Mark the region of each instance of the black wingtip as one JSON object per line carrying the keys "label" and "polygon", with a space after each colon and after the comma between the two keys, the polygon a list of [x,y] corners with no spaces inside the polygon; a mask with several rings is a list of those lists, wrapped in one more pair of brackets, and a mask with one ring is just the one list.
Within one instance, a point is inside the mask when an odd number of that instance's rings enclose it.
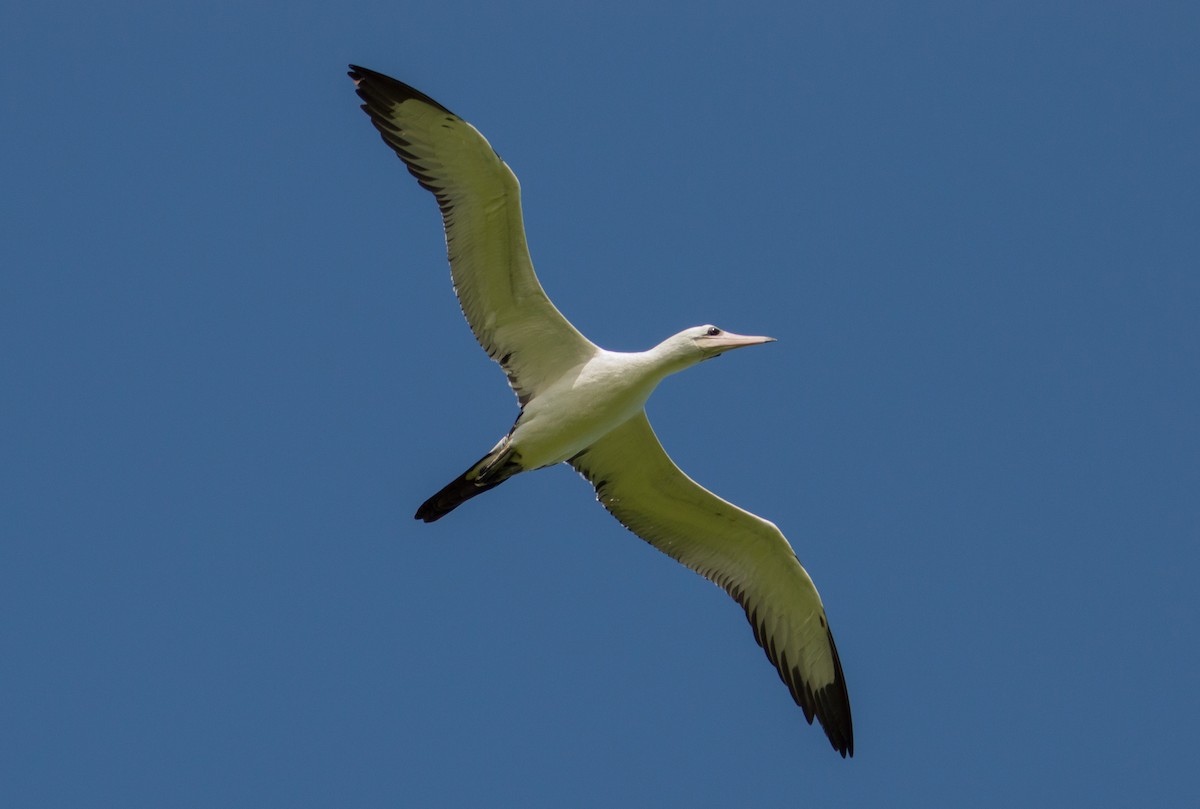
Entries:
{"label": "black wingtip", "polygon": [[347,75],[355,82],[360,96],[370,104],[372,100],[368,95],[380,95],[395,104],[412,99],[423,102],[451,115],[455,115],[441,104],[419,90],[382,73],[350,63]]}
{"label": "black wingtip", "polygon": [[800,667],[791,666],[785,650],[777,649],[771,635],[760,622],[757,609],[752,607],[740,589],[725,588],[745,610],[756,639],[789,691],[795,704],[800,707],[806,720],[810,725],[817,720],[834,750],[844,758],[854,756],[854,740],[852,714],[844,674],[832,633],[826,624],[826,632],[833,665],[833,680],[814,690],[801,673]]}
{"label": "black wingtip", "polygon": [[831,629],[827,626],[826,631],[834,665],[834,682],[819,690],[816,695],[819,719],[833,748],[840,753],[843,758],[854,757],[854,738],[852,714],[843,669]]}

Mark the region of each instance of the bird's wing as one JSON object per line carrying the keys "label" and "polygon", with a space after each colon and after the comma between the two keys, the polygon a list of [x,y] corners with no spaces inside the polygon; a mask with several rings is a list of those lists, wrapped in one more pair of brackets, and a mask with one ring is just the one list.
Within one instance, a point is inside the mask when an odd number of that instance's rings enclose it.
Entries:
{"label": "bird's wing", "polygon": [[521,404],[566,372],[590,358],[598,349],[566,320],[547,297],[534,272],[525,237],[518,180],[477,129],[419,91],[382,74],[352,65],[349,74],[375,127],[423,187],[434,193],[443,217],[453,284],[463,312],[480,345],[503,367]]}
{"label": "bird's wing", "polygon": [[595,486],[600,503],[628,529],[660,550],[723,588],[744,608],[756,638],[809,721],[818,718],[834,748],[844,756],[853,754],[852,718],[843,672],[819,594],[785,538],[775,525],[725,501],[694,482],[677,467],[662,448],[643,411],[570,460],[571,465]]}

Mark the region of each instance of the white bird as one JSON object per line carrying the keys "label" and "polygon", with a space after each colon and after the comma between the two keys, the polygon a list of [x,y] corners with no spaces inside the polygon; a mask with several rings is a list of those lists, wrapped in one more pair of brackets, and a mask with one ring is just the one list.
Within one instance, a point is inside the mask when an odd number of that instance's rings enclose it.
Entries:
{"label": "white bird", "polygon": [[665,453],[645,416],[644,405],[655,387],[667,376],[735,348],[771,342],[773,338],[735,335],[710,325],[688,328],[640,354],[611,352],[598,347],[576,330],[548,299],[535,275],[526,243],[517,178],[476,129],[425,94],[380,73],[352,65],[349,74],[375,127],[423,187],[434,193],[442,213],[453,284],[463,312],[479,344],[503,367],[521,408],[513,427],[485,456],[422,505],[414,517],[429,523],[518,473],[567,462],[592,483],[603,506],[628,529],[663,552],[722,587],[744,608],[756,638],[810,724],[816,716],[835,750],[843,756],[854,755],[851,713],[841,664],[818,591],[781,532],[774,524],[719,498],[686,476]]}

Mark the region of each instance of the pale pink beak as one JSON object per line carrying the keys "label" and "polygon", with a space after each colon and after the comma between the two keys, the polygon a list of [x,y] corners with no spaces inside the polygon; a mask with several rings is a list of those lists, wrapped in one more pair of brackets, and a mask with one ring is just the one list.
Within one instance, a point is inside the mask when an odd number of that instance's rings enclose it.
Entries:
{"label": "pale pink beak", "polygon": [[765,336],[751,336],[722,332],[721,334],[704,338],[705,344],[722,352],[731,349],[777,341],[773,338]]}

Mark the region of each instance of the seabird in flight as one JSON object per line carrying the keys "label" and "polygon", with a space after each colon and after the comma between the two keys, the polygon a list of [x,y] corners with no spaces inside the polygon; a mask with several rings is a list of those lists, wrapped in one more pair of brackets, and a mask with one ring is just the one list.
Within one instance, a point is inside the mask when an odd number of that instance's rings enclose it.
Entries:
{"label": "seabird in flight", "polygon": [[547,297],[534,272],[526,242],[517,178],[475,128],[423,93],[385,75],[352,65],[349,74],[375,127],[421,185],[435,195],[442,214],[452,279],[463,312],[478,342],[504,370],[521,408],[513,427],[486,455],[419,507],[415,517],[428,523],[439,519],[469,499],[522,472],[567,462],[594,486],[600,503],[625,527],[666,554],[722,587],[745,611],[756,638],[810,724],[816,716],[837,753],[854,755],[851,711],[840,661],[819,594],[777,526],[714,495],[685,475],[664,451],[647,419],[643,406],[657,385],[669,375],[733,349],[770,342],[773,338],[733,334],[711,325],[688,328],[643,353],[618,353],[597,347],[572,326]]}

